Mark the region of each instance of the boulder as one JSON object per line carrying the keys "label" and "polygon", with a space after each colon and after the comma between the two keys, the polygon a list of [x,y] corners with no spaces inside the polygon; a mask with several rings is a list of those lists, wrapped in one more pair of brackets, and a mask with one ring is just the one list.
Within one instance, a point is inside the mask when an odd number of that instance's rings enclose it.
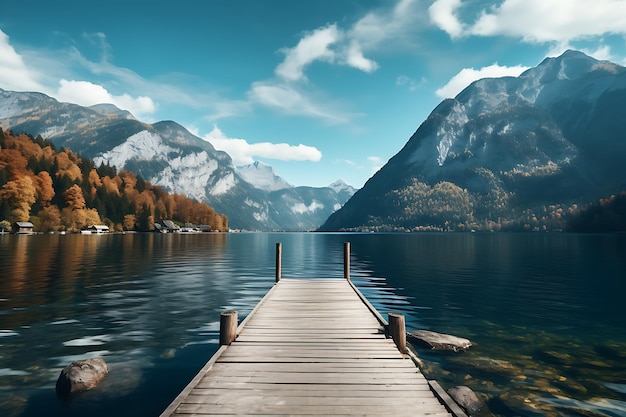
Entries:
{"label": "boulder", "polygon": [[56,391],[59,396],[66,396],[74,392],[90,390],[98,385],[108,374],[108,368],[104,360],[99,358],[90,358],[92,359],[78,360],[73,362],[62,370],[60,375],[56,383]]}
{"label": "boulder", "polygon": [[468,415],[471,416],[475,415],[482,409],[483,405],[479,398],[476,395],[469,387],[465,386],[458,386],[448,389],[447,393],[459,406],[463,408]]}
{"label": "boulder", "polygon": [[408,333],[409,339],[429,347],[433,350],[438,350],[458,352],[464,351],[470,348],[472,345],[471,341],[467,339],[445,334],[424,330],[416,330]]}
{"label": "boulder", "polygon": [[509,362],[510,361],[496,359],[485,357],[474,357],[470,358],[465,358],[453,361],[478,371],[501,375],[505,375],[514,376],[523,375],[523,370]]}

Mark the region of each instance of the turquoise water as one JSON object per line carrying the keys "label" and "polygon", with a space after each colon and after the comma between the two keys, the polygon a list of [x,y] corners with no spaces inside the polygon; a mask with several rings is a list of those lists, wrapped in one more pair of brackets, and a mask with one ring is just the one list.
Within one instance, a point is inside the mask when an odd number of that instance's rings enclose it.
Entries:
{"label": "turquoise water", "polygon": [[[218,347],[219,311],[236,308],[243,318],[274,283],[275,243],[283,243],[283,277],[343,276],[343,241],[352,242],[351,273],[354,282],[383,315],[391,311],[405,313],[408,330],[428,329],[469,338],[475,345],[463,354],[444,354],[418,349],[425,374],[447,387],[464,384],[472,387],[486,404],[485,415],[626,416],[626,235],[517,234],[365,234],[262,233],[254,234],[156,235],[150,234],[0,236],[0,416],[158,416]],[[97,389],[75,396],[69,402],[56,399],[54,384],[61,369],[75,359],[100,356],[109,363],[110,375]]]}

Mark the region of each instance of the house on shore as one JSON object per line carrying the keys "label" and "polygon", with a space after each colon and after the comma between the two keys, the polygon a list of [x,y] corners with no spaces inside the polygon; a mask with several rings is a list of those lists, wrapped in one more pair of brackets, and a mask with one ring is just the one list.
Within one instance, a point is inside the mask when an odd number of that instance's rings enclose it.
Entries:
{"label": "house on shore", "polygon": [[155,230],[156,230],[161,233],[180,233],[180,227],[170,220],[163,220],[159,223],[155,223]]}
{"label": "house on shore", "polygon": [[110,232],[109,227],[105,225],[93,225],[85,229],[81,230],[81,234],[105,234]]}
{"label": "house on shore", "polygon": [[14,222],[12,226],[13,233],[20,234],[33,234],[33,230],[34,226],[31,222]]}

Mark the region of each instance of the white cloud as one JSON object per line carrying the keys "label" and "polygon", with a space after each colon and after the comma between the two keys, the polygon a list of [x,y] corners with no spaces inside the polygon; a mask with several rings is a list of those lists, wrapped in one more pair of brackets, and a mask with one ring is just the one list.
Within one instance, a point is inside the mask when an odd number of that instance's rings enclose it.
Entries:
{"label": "white cloud", "polygon": [[319,61],[331,64],[347,66],[368,73],[376,71],[379,67],[378,63],[365,55],[366,51],[385,49],[403,39],[409,39],[416,26],[416,20],[419,16],[418,0],[398,0],[393,8],[386,7],[368,13],[350,27],[343,29],[335,23],[320,27],[311,32],[306,32],[295,47],[282,49],[286,57],[275,69],[276,80],[258,81],[253,83],[248,93],[248,97],[251,102],[272,108],[288,114],[302,115],[323,119],[331,123],[346,123],[352,115],[337,111],[334,104],[325,102],[326,98],[319,94],[312,94],[313,88],[301,89],[302,81],[309,81],[304,71],[313,63]]}
{"label": "white cloud", "polygon": [[374,72],[378,68],[378,64],[374,61],[365,57],[363,53],[357,43],[353,42],[349,47],[347,53],[346,59],[346,63],[350,66],[360,70],[364,72],[369,73]]}
{"label": "white cloud", "polygon": [[599,60],[611,60],[612,58],[611,48],[607,45],[599,45],[596,49],[592,50],[585,48],[581,49],[582,52]]}
{"label": "white cloud", "polygon": [[418,0],[399,0],[393,8],[386,8],[370,12],[347,29],[340,29],[336,23],[318,28],[312,32],[307,32],[294,48],[286,48],[282,50],[286,55],[285,60],[277,66],[275,71],[277,75],[286,80],[297,81],[307,79],[303,72],[307,66],[316,61],[321,61],[349,66],[369,73],[375,71],[379,65],[372,59],[366,57],[364,51],[389,47],[389,41],[396,41],[410,38],[410,34],[416,25],[419,14]]}
{"label": "white cloud", "polygon": [[474,81],[484,78],[496,78],[506,76],[518,76],[529,68],[522,66],[515,66],[509,67],[505,66],[501,66],[496,63],[490,66],[484,67],[478,70],[471,68],[465,68],[458,73],[444,86],[436,91],[436,95],[442,98],[450,98],[454,97],[470,84]]}
{"label": "white cloud", "polygon": [[346,38],[349,44],[344,49],[341,62],[349,66],[368,72],[373,72],[380,66],[372,59],[365,57],[364,51],[376,51],[382,49],[388,49],[391,45],[400,44],[410,39],[413,32],[420,27],[420,10],[418,0],[399,0],[394,7],[382,9],[370,12],[360,19],[346,31]]}
{"label": "white cloud", "polygon": [[562,42],[613,33],[626,34],[626,2],[622,0],[594,0],[592,4],[587,0],[506,0],[498,7],[492,8],[490,12],[484,11],[471,29],[471,33],[484,36],[503,35],[522,37],[525,41],[538,43],[555,41]]}
{"label": "white cloud", "polygon": [[284,143],[275,144],[270,142],[250,143],[246,139],[228,138],[216,125],[212,131],[204,136],[204,139],[211,143],[216,149],[224,151],[230,155],[233,160],[234,165],[239,166],[253,163],[257,158],[263,158],[287,161],[310,161],[317,162],[321,160],[322,154],[317,148],[301,144],[295,146]]}
{"label": "white cloud", "polygon": [[0,29],[0,88],[15,91],[42,91],[43,87],[38,83],[36,74],[32,72],[24,62],[22,56],[18,54],[9,42],[9,37]]}
{"label": "white cloud", "polygon": [[148,116],[154,113],[156,109],[156,105],[150,97],[142,96],[134,98],[127,94],[116,96],[108,92],[103,86],[84,81],[67,80],[63,79],[60,82],[60,87],[56,94],[57,100],[70,102],[84,106],[89,106],[97,104],[106,103],[113,104],[122,109],[127,110],[140,119]]}
{"label": "white cloud", "polygon": [[[140,119],[152,115],[156,110],[156,105],[152,98],[145,96],[134,97],[129,94],[114,95],[101,85],[86,81],[69,80],[61,77],[55,79],[55,74],[64,73],[68,75],[72,73],[72,65],[77,63],[90,69],[99,68],[98,71],[107,71],[113,75],[120,75],[124,73],[129,78],[130,71],[113,67],[104,60],[100,66],[84,60],[75,49],[69,54],[65,51],[43,52],[31,51],[28,62],[10,45],[8,36],[0,30],[0,88],[18,91],[33,91],[44,92],[60,101],[69,102],[84,106],[105,103],[113,104],[122,109],[127,110]],[[131,79],[137,84],[142,84],[139,77],[135,74]],[[96,34],[95,38],[104,43],[104,34]],[[46,72],[34,70],[31,68],[46,68]],[[119,77],[117,82],[122,81],[124,77]],[[104,44],[103,48],[109,50],[108,46]],[[150,91],[157,91],[160,89],[154,88]],[[45,84],[38,81],[45,80]],[[49,69],[54,66],[53,72]]]}
{"label": "white cloud", "polygon": [[459,20],[456,14],[457,10],[461,7],[461,0],[436,0],[429,8],[429,14],[432,21],[440,28],[449,34],[453,38],[459,37],[463,34],[464,26]]}
{"label": "white cloud", "polygon": [[416,0],[399,0],[393,8],[374,11],[367,14],[353,25],[348,32],[349,39],[354,42],[369,50],[381,47],[390,47],[386,42],[390,40],[400,40],[410,36],[412,32],[418,26],[419,15],[420,11],[419,4]]}
{"label": "white cloud", "polygon": [[507,0],[483,10],[474,22],[462,22],[459,16],[463,6],[461,0],[436,0],[429,9],[431,20],[441,29],[445,31],[453,38],[470,35],[485,36],[507,36],[521,39],[529,43],[566,43],[576,40],[582,40],[609,34],[626,35],[626,0],[594,0],[592,4],[587,0]]}
{"label": "white cloud", "polygon": [[396,78],[396,85],[398,86],[407,87],[409,91],[414,91],[427,83],[426,79],[423,77],[418,81],[411,78],[405,75],[401,75]]}
{"label": "white cloud", "polygon": [[370,174],[374,174],[381,169],[383,165],[383,159],[377,156],[370,156],[366,158],[370,164],[372,164],[370,167]]}
{"label": "white cloud", "polygon": [[276,74],[285,79],[291,81],[297,81],[305,78],[303,71],[306,66],[318,60],[332,62],[336,54],[328,48],[340,39],[341,35],[335,24],[329,26],[320,28],[312,32],[305,35],[294,48],[286,48],[282,50],[286,55],[285,60],[279,65],[275,69]]}
{"label": "white cloud", "polygon": [[325,120],[330,123],[342,123],[347,121],[348,116],[339,112],[331,110],[327,103],[323,106],[318,104],[306,94],[302,92],[293,86],[285,84],[268,82],[255,82],[252,86],[248,94],[250,99],[254,102],[280,110],[285,113],[295,115],[301,115],[320,118]]}
{"label": "white cloud", "polygon": [[206,118],[211,121],[215,121],[226,118],[245,115],[251,112],[251,103],[246,100],[226,100],[214,99],[210,101],[213,112]]}

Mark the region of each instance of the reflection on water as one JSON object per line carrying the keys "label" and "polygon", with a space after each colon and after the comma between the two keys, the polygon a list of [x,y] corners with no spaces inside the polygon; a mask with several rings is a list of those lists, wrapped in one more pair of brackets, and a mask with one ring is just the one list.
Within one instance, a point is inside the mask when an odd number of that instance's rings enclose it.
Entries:
{"label": "reflection on water", "polygon": [[[257,234],[154,235],[150,234],[0,236],[0,416],[76,415],[107,416],[158,415],[218,348],[219,311],[236,308],[243,319],[273,284],[275,242],[283,242],[283,277],[343,276],[343,241],[352,241],[352,279],[383,315],[395,310],[405,313],[408,330],[424,328],[471,338],[475,346],[465,354],[451,355],[419,350],[424,372],[445,386],[469,385],[482,397],[493,415],[626,416],[626,313],[623,302],[626,286],[626,236],[479,234]],[[62,367],[77,359],[103,356],[111,368],[108,378],[95,390],[76,396],[71,403],[62,403],[55,397],[54,384]]]}

